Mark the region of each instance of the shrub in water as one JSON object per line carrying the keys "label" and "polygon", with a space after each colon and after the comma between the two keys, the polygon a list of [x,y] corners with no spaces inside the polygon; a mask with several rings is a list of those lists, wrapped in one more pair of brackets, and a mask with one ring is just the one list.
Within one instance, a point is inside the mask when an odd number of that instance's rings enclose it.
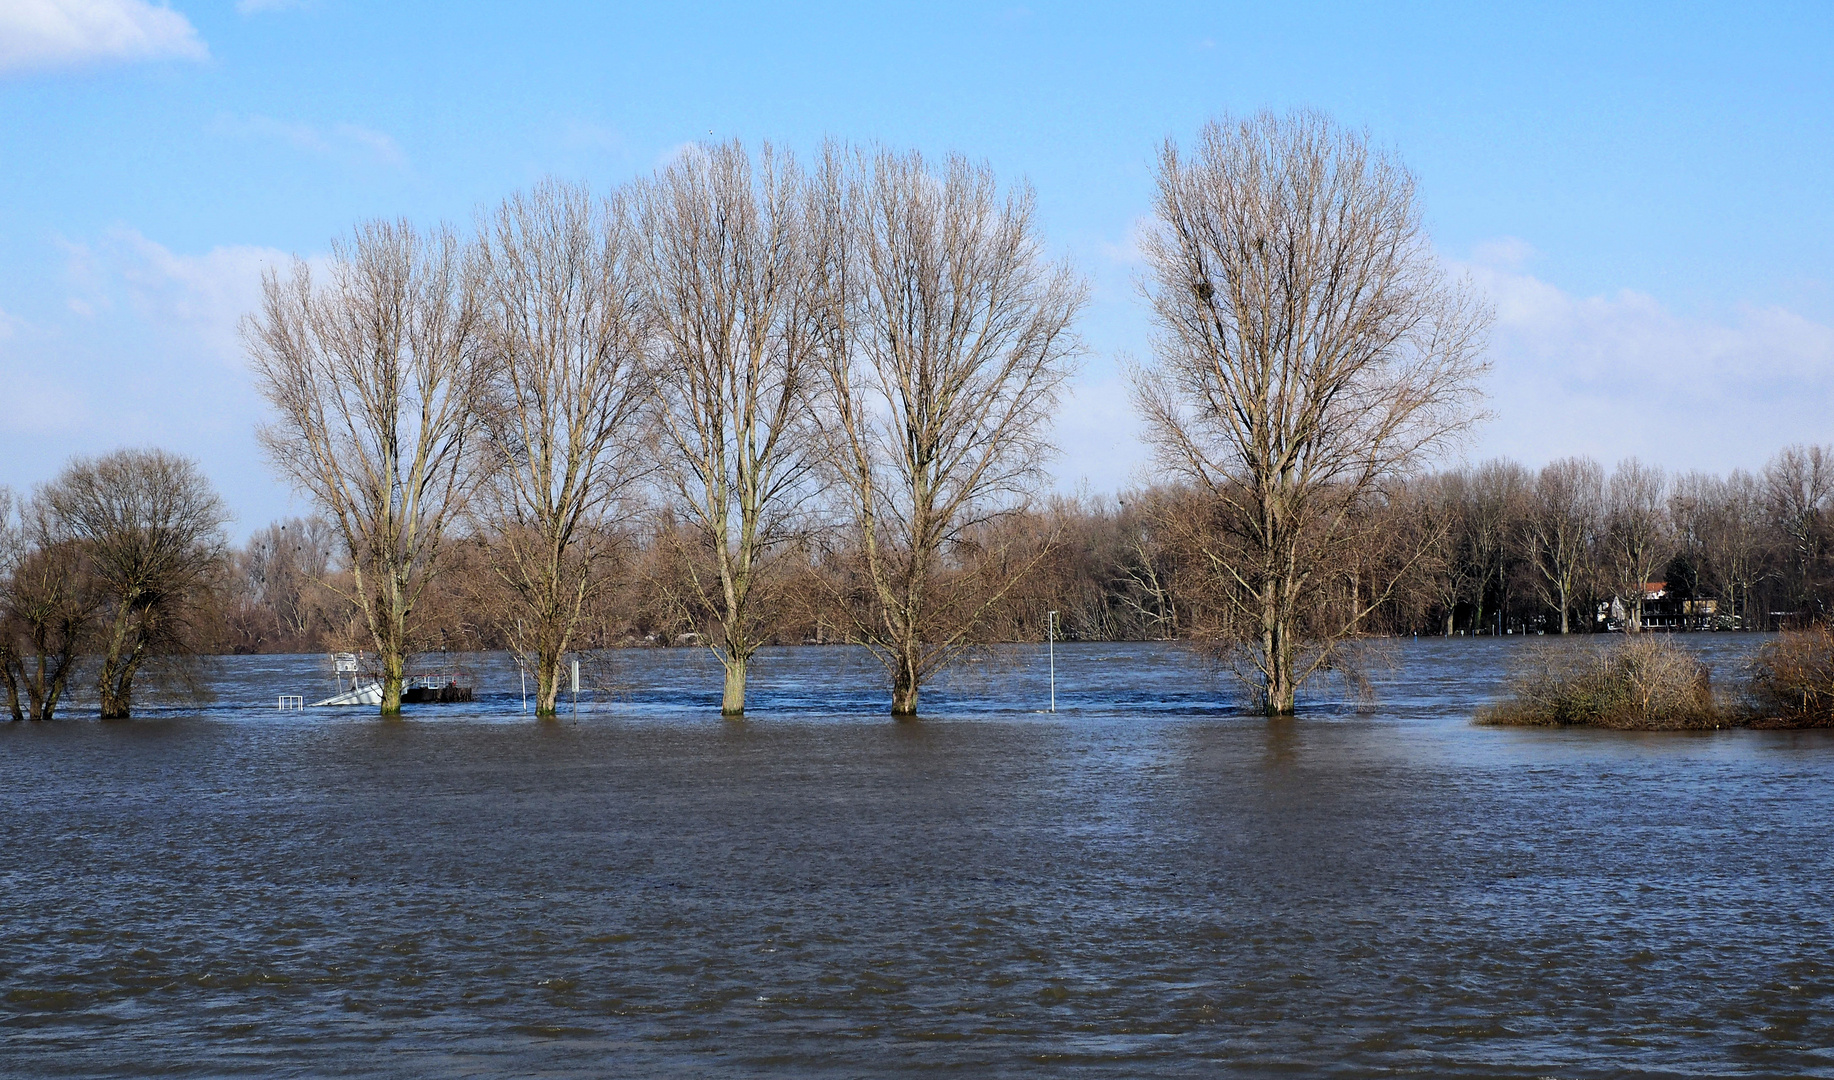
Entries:
{"label": "shrub in water", "polygon": [[1728,719],[1713,698],[1709,669],[1688,650],[1663,637],[1642,633],[1605,649],[1552,645],[1537,647],[1514,671],[1508,685],[1510,698],[1479,713],[1481,722],[1498,724],[1581,725],[1626,729],[1688,729],[1722,727]]}
{"label": "shrub in water", "polygon": [[1754,727],[1834,727],[1834,632],[1824,626],[1804,631],[1788,632],[1761,649],[1751,665],[1750,692]]}

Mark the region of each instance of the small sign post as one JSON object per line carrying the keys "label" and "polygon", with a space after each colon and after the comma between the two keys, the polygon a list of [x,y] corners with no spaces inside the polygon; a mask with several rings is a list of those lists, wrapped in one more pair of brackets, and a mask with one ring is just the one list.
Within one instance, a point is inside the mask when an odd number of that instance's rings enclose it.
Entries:
{"label": "small sign post", "polygon": [[1059,612],[1053,610],[1048,612],[1047,633],[1047,645],[1050,667],[1050,712],[1055,713],[1055,682],[1054,649],[1055,628]]}

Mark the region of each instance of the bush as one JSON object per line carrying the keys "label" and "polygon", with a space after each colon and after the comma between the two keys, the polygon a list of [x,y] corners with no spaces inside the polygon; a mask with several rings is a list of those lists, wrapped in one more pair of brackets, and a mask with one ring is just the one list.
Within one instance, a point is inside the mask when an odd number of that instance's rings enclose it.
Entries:
{"label": "bush", "polygon": [[1761,649],[1751,664],[1750,692],[1754,727],[1834,727],[1834,632],[1823,626],[1803,631],[1790,631]]}
{"label": "bush", "polygon": [[1666,730],[1713,728],[1726,725],[1730,718],[1714,699],[1709,669],[1688,650],[1663,637],[1641,633],[1600,651],[1548,645],[1536,649],[1512,674],[1509,684],[1510,698],[1479,713],[1480,722],[1496,724],[1597,726],[1617,729]]}

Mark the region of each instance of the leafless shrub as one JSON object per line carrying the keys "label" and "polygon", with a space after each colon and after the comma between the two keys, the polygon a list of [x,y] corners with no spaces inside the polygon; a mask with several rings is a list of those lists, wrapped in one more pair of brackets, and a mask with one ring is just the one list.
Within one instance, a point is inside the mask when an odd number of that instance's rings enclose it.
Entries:
{"label": "leafless shrub", "polygon": [[1659,730],[1714,728],[1728,725],[1733,717],[1714,699],[1709,670],[1693,653],[1661,635],[1633,635],[1604,650],[1555,644],[1531,648],[1509,677],[1509,698],[1480,712],[1479,722],[1501,725],[1590,726],[1620,729]]}
{"label": "leafless shrub", "polygon": [[1778,639],[1765,645],[1753,660],[1750,670],[1750,694],[1753,711],[1752,727],[1834,727],[1834,630],[1824,625],[1801,631],[1786,631]]}

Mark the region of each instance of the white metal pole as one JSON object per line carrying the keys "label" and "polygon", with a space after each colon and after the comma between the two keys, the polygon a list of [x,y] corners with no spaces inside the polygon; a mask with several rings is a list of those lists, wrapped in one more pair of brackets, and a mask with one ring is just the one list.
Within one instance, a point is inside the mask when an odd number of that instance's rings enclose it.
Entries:
{"label": "white metal pole", "polygon": [[1055,627],[1058,613],[1053,610],[1048,613],[1047,634],[1047,645],[1050,662],[1050,712],[1055,713],[1055,684],[1054,647]]}
{"label": "white metal pole", "polygon": [[527,710],[526,669],[519,661],[519,673],[521,682],[522,712],[526,714]]}
{"label": "white metal pole", "polygon": [[577,712],[580,675],[579,660],[574,658],[571,665],[571,685],[573,701],[572,707],[573,715],[577,718]]}

